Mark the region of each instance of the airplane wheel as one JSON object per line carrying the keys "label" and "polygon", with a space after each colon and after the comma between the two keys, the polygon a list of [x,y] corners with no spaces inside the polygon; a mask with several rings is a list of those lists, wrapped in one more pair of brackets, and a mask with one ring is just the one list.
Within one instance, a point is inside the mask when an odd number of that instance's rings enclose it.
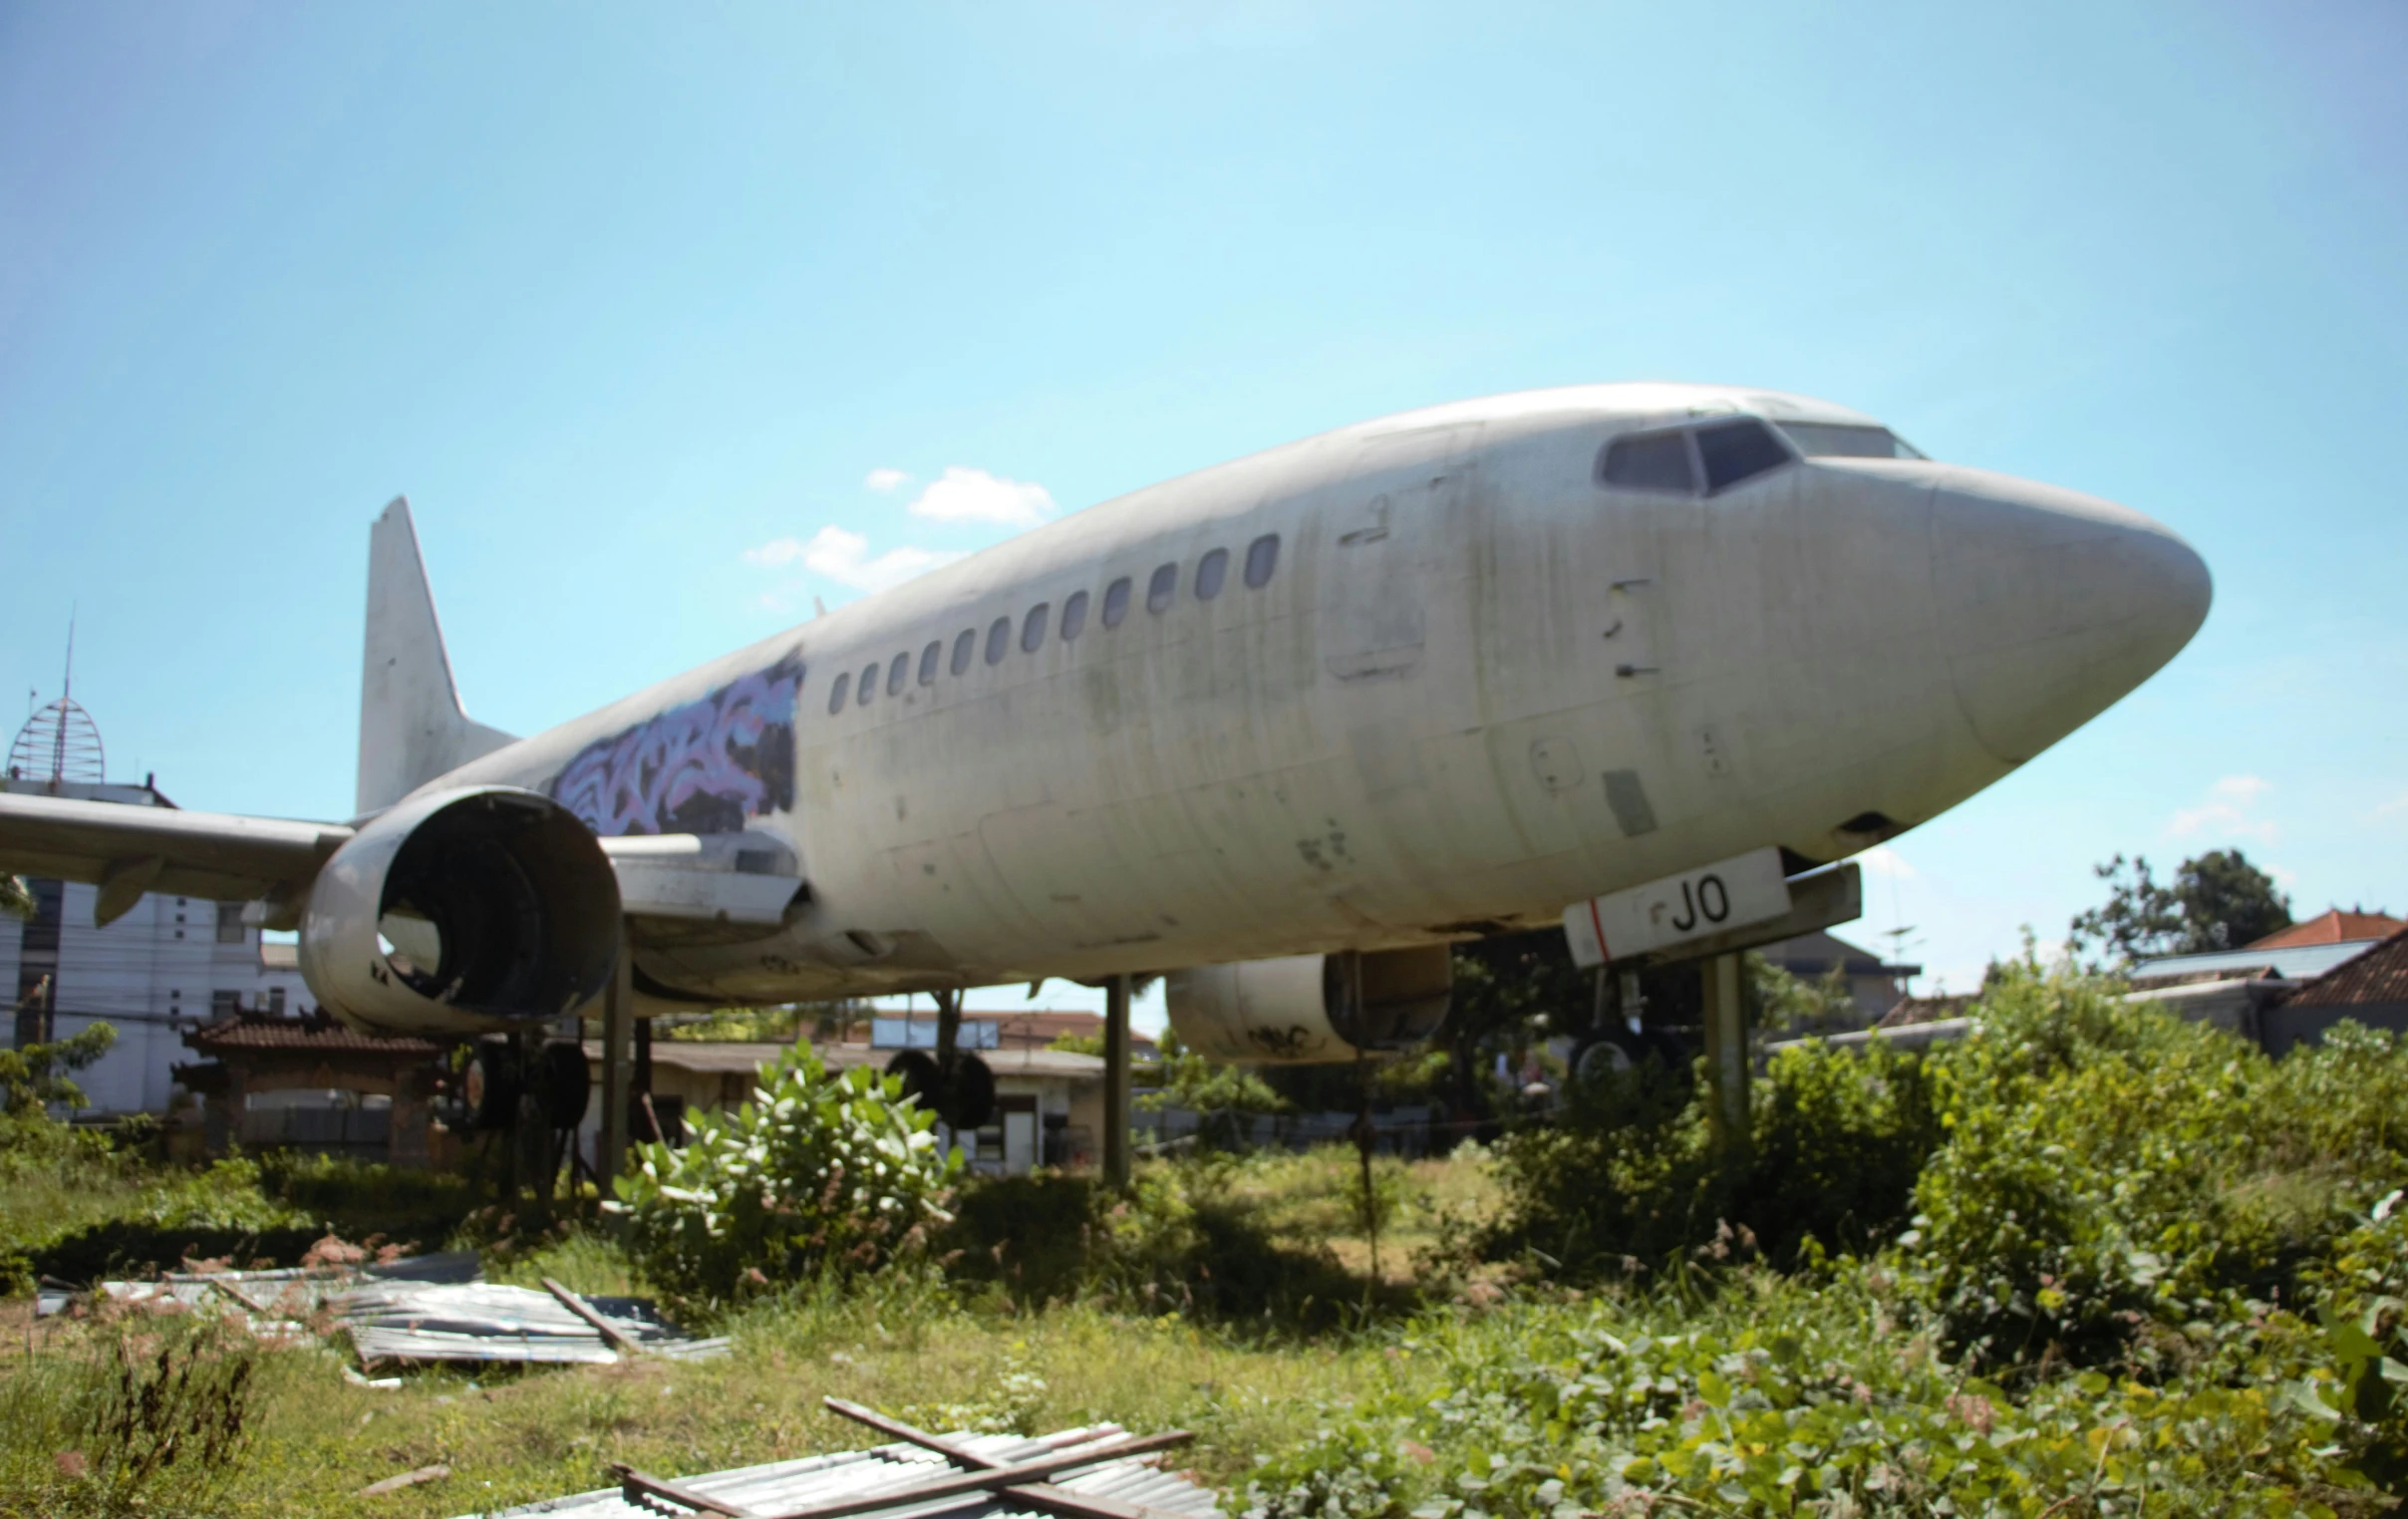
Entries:
{"label": "airplane wheel", "polygon": [[508,1044],[487,1040],[475,1045],[461,1078],[461,1094],[467,1127],[473,1132],[506,1129],[515,1124],[522,1082],[518,1059]]}
{"label": "airplane wheel", "polygon": [[539,1076],[542,1099],[550,1125],[556,1128],[575,1128],[582,1120],[590,1103],[591,1091],[590,1068],[581,1044],[556,1042],[546,1046],[542,1053]]}
{"label": "airplane wheel", "polygon": [[885,1067],[886,1075],[901,1077],[903,1096],[917,1098],[923,1108],[934,1110],[936,1106],[935,1095],[938,1088],[938,1065],[933,1056],[921,1050],[905,1050],[892,1057]]}
{"label": "airplane wheel", "polygon": [[1570,1063],[1571,1085],[1582,1088],[1592,1087],[1608,1077],[1623,1074],[1638,1065],[1643,1058],[1638,1040],[1618,1030],[1591,1036],[1577,1047]]}
{"label": "airplane wheel", "polygon": [[937,1060],[926,1051],[906,1050],[892,1058],[885,1068],[888,1074],[902,1077],[905,1095],[914,1096],[956,1132],[979,1128],[991,1121],[995,1112],[996,1088],[992,1069],[975,1056],[957,1054],[951,1081],[942,1079]]}
{"label": "airplane wheel", "polygon": [[948,1092],[950,1110],[946,1115],[948,1123],[958,1131],[981,1128],[993,1120],[996,1108],[996,1082],[991,1068],[977,1056],[960,1055],[957,1061]]}

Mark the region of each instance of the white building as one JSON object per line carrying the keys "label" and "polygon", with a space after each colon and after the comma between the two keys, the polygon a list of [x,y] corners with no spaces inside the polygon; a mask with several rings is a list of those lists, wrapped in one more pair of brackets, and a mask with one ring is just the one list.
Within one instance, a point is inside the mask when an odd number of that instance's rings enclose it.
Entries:
{"label": "white building", "polygon": [[[172,1066],[191,1058],[179,1039],[184,1032],[241,1011],[298,1015],[309,1004],[292,943],[262,941],[261,929],[244,922],[245,905],[163,894],[148,895],[105,928],[94,927],[95,885],[30,880],[39,908],[32,921],[0,916],[0,986],[14,989],[13,1045],[67,1038],[101,1021],[114,1026],[118,1040],[107,1056],[75,1078],[98,1113],[166,1112],[172,1099]],[[0,787],[136,805],[172,806],[151,786],[0,779]]]}

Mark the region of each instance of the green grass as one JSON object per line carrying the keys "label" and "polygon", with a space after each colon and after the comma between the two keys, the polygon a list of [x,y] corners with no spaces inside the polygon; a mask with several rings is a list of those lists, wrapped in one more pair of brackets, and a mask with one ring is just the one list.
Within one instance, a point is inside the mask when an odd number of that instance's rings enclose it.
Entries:
{"label": "green grass", "polygon": [[[1292,1438],[1296,1407],[1386,1386],[1388,1364],[1370,1338],[1340,1336],[1308,1349],[1258,1343],[1174,1317],[1132,1318],[1074,1304],[1037,1316],[964,1310],[940,1281],[899,1274],[858,1290],[805,1292],[749,1309],[721,1328],[736,1340],[725,1361],[680,1364],[640,1361],[607,1367],[411,1373],[400,1390],[367,1389],[344,1380],[340,1356],[312,1343],[261,1354],[254,1443],[216,1483],[179,1476],[153,1491],[150,1512],[237,1515],[358,1513],[357,1489],[387,1476],[441,1462],[453,1476],[376,1501],[375,1514],[444,1515],[513,1504],[607,1484],[609,1461],[682,1475],[876,1442],[819,1405],[823,1394],[845,1396],[933,1426],[1042,1429],[1108,1420],[1144,1430],[1186,1426],[1204,1438],[1179,1459],[1216,1484],[1242,1480],[1252,1454]],[[55,1454],[88,1444],[74,1417],[102,1376],[100,1354],[121,1326],[72,1325],[42,1332],[28,1355],[22,1304],[12,1305],[0,1354],[0,1515],[67,1515],[101,1511],[83,1482],[60,1475]],[[519,1261],[508,1277],[559,1276],[575,1289],[602,1294],[640,1285],[608,1245],[577,1239]]]}
{"label": "green grass", "polygon": [[[2224,1037],[2115,1004],[2097,984],[2013,971],[1994,989],[1983,1036],[1918,1065],[1809,1051],[1784,1056],[1754,1089],[1751,1166],[1726,1166],[1689,1097],[1516,1134],[1489,1154],[1377,1167],[1383,1281],[1366,1280],[1355,1156],[1346,1149],[1146,1164],[1125,1198],[1080,1177],[1045,1176],[972,1186],[930,1259],[844,1284],[788,1284],[730,1311],[698,1298],[693,1327],[732,1335],[735,1354],[716,1363],[411,1373],[397,1391],[356,1386],[323,1343],[271,1347],[133,1316],[33,1328],[19,1300],[0,1314],[0,1514],[462,1514],[603,1485],[612,1460],[675,1476],[868,1443],[818,1405],[831,1392],[932,1427],[1041,1429],[1102,1420],[1199,1434],[1177,1460],[1262,1519],[1540,1519],[1674,1513],[2127,1515],[2391,1512],[2408,1470],[2408,1047],[2351,1030],[2277,1063]],[[574,1229],[489,1251],[493,1279],[610,1293],[657,1289],[618,1244]],[[160,1406],[248,1443],[212,1470],[174,1462],[133,1479],[155,1442],[121,1381],[160,1356],[196,1370]],[[426,1203],[397,1175],[288,1168],[253,1176],[260,1206]],[[370,1482],[440,1461],[452,1475],[373,1502],[352,1496]],[[240,1193],[234,1171],[150,1183]]]}

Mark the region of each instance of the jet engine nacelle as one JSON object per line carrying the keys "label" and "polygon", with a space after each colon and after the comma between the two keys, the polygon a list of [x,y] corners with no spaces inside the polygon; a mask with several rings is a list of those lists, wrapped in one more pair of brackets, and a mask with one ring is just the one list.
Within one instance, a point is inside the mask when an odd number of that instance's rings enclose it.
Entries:
{"label": "jet engine nacelle", "polygon": [[576,816],[545,795],[515,787],[478,785],[406,798],[365,825],[326,862],[312,886],[301,921],[299,955],[303,976],[325,1010],[356,1028],[386,1034],[458,1035],[539,1025],[580,1007],[601,993],[613,972],[619,934],[620,897],[613,869],[593,833]]}
{"label": "jet engine nacelle", "polygon": [[1442,944],[1401,950],[1312,955],[1200,967],[1172,973],[1165,982],[1169,1023],[1188,1047],[1213,1060],[1244,1063],[1307,1063],[1349,1062],[1359,1055],[1402,1050],[1434,1036],[1445,1020],[1451,992],[1451,950]]}

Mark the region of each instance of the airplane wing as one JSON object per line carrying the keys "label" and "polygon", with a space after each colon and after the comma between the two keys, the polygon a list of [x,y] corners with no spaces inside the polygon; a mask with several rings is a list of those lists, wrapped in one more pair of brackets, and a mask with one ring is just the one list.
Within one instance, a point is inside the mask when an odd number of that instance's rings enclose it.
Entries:
{"label": "airplane wing", "polygon": [[[267,901],[272,927],[289,927],[321,865],[356,832],[347,824],[279,819],[0,792],[0,870],[99,885],[95,926],[107,926],[149,892],[166,892],[220,901]],[[601,839],[621,886],[623,910],[636,921],[638,942],[652,939],[644,920],[708,921],[756,929],[775,926],[803,883],[787,849],[777,841],[745,834],[706,836],[675,834]]]}
{"label": "airplane wing", "polygon": [[295,907],[320,867],[355,831],[346,824],[265,818],[18,793],[0,793],[0,869],[99,885],[95,926],[104,926],[125,913],[147,892],[166,892],[221,901],[266,900]]}

